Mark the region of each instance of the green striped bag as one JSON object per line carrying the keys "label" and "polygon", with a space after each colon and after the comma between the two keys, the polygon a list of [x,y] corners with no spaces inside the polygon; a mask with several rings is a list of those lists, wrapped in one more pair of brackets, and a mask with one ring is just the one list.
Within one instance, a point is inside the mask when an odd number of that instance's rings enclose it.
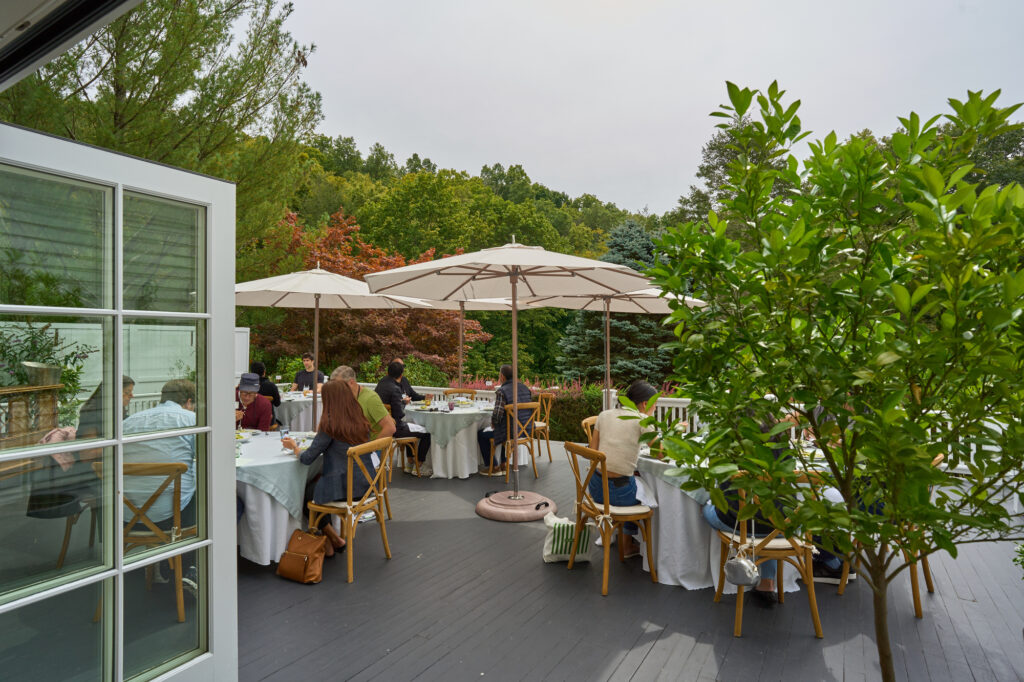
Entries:
{"label": "green striped bag", "polygon": [[[558,517],[551,511],[543,519],[548,529],[543,548],[543,561],[548,563],[568,561],[572,545],[575,529],[575,523],[566,518]],[[576,555],[576,561],[590,561],[590,555],[592,546],[590,534],[591,526],[587,524],[582,528]]]}

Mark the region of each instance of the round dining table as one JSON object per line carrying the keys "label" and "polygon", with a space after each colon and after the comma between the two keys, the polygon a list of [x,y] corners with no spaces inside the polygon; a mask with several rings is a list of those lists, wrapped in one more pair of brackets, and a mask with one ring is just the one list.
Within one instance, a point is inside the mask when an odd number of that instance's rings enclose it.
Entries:
{"label": "round dining table", "polygon": [[431,446],[426,463],[433,469],[432,478],[466,478],[477,473],[482,460],[477,439],[477,431],[490,425],[492,407],[482,403],[454,407],[454,411],[449,411],[447,403],[437,402],[429,408],[415,403],[405,408],[405,421],[423,426],[431,435]]}
{"label": "round dining table", "polygon": [[[309,466],[302,464],[294,454],[281,445],[280,434],[273,432],[238,432],[243,438],[236,441],[236,494],[244,505],[244,512],[237,524],[237,540],[241,556],[255,563],[264,565],[278,561],[293,531],[302,527],[303,500],[307,482],[319,472],[322,466],[322,457]],[[301,448],[307,446],[313,433],[292,433]]]}
{"label": "round dining table", "polygon": [[298,432],[313,431],[312,416],[312,397],[304,395],[299,391],[282,393],[281,404],[275,408],[275,415],[282,424],[288,425],[291,431]]}

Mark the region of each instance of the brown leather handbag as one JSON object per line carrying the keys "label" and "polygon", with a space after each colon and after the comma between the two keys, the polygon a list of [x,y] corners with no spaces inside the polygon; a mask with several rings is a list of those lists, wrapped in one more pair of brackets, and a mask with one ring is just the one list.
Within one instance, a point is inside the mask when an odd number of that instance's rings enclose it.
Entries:
{"label": "brown leather handbag", "polygon": [[295,529],[289,541],[286,549],[281,555],[277,569],[277,575],[293,581],[306,584],[319,583],[322,578],[323,563],[325,558],[327,538],[321,534],[314,534],[306,532],[300,529]]}

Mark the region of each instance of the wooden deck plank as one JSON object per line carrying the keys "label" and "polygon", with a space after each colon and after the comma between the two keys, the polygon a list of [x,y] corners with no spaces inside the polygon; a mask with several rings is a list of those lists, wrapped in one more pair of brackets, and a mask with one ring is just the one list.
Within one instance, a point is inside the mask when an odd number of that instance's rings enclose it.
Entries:
{"label": "wooden deck plank", "polygon": [[[276,578],[272,569],[239,561],[239,675],[241,680],[344,679],[373,680],[712,680],[878,680],[871,595],[864,584],[852,584],[841,598],[832,586],[818,585],[817,593],[825,640],[814,638],[805,593],[790,593],[785,604],[769,610],[747,605],[742,639],[732,637],[734,596],[715,604],[710,590],[691,591],[652,583],[637,559],[611,562],[609,596],[600,596],[600,563],[568,571],[564,564],[543,564],[540,554],[545,530],[541,524],[502,524],[475,517],[474,506],[486,490],[505,489],[503,481],[475,477],[465,480],[427,480],[397,474],[391,489],[395,519],[387,524],[394,559],[384,560],[377,529],[366,523],[357,532],[354,584],[345,583],[345,555],[327,561],[323,583],[305,587]],[[938,592],[923,596],[925,619],[914,619],[907,580],[900,578],[890,591],[891,628],[900,680],[1024,679],[1021,629],[1024,625],[1024,582],[1011,562],[1012,547],[1005,545],[965,547],[957,561],[940,553],[931,562]],[[555,463],[539,462],[541,480],[523,475],[523,487],[552,497],[566,516],[572,507],[573,484],[561,447],[553,444]]]}

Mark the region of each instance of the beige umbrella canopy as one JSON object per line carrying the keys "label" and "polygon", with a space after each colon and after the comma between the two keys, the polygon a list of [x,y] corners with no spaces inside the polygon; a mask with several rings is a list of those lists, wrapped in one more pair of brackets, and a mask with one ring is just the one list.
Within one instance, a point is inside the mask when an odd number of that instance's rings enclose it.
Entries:
{"label": "beige umbrella canopy", "polygon": [[[366,283],[318,268],[235,284],[235,305],[242,306],[288,308],[314,308],[314,364],[319,367],[319,312],[321,308],[336,309],[399,309],[428,308],[432,306],[416,299],[371,293]],[[312,416],[314,429],[317,423],[317,392],[313,391]]]}
{"label": "beige umbrella canopy", "polygon": [[[367,275],[366,281],[372,292],[414,296],[430,301],[466,301],[475,299],[510,298],[512,305],[512,364],[514,386],[518,381],[518,358],[517,321],[519,286],[527,296],[546,296],[566,294],[611,294],[632,291],[649,286],[649,282],[643,275],[625,266],[547,251],[543,248],[512,243],[471,253],[420,263]],[[520,495],[518,476],[518,458],[514,457],[512,495],[498,494],[486,498],[494,503],[507,504],[506,514],[490,516],[504,520],[529,520],[542,517],[545,509],[533,507],[543,504],[548,510],[553,508],[553,502],[532,493],[527,496]],[[513,390],[513,412],[518,414],[518,400]]]}
{"label": "beige umbrella canopy", "polygon": [[[541,296],[525,298],[523,302],[529,307],[550,307],[579,310],[596,311],[604,310],[605,338],[604,350],[605,356],[604,360],[605,374],[604,409],[610,408],[610,313],[651,314],[668,315],[672,310],[670,303],[671,298],[658,288],[648,288],[635,291],[614,294]],[[688,297],[675,297],[674,300],[689,307],[701,307],[707,304],[703,301]]]}

